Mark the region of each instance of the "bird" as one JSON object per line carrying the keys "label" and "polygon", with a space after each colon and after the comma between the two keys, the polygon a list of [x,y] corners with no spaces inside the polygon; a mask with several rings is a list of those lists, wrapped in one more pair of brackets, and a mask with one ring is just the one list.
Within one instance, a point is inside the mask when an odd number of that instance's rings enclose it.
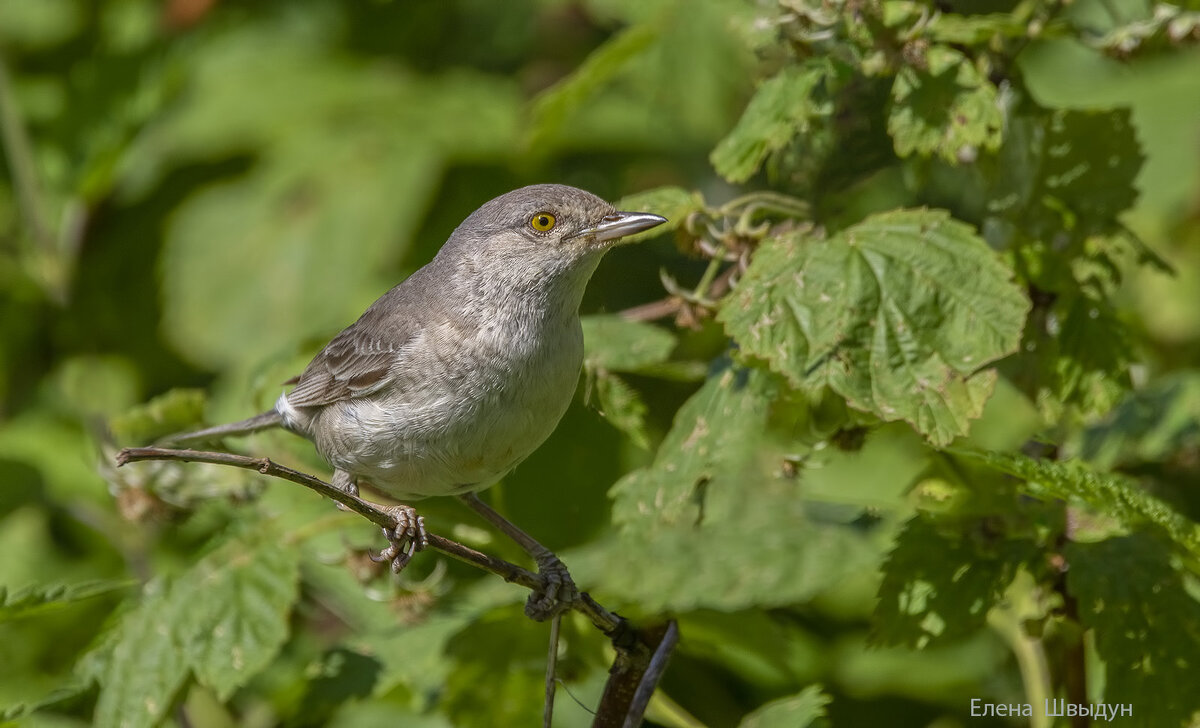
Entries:
{"label": "bird", "polygon": [[485,504],[476,494],[502,479],[549,438],[572,401],[583,362],[583,338],[579,311],[585,288],[604,254],[628,237],[668,221],[655,213],[621,211],[591,192],[560,184],[537,184],[510,191],[486,202],[462,221],[430,262],[388,291],[322,349],[268,411],[245,420],[170,437],[171,445],[212,440],[278,427],[309,440],[334,470],[333,485],[357,496],[361,485],[401,502],[396,508],[397,528],[383,530],[390,544],[380,555],[397,573],[427,543],[423,520],[409,503],[426,497],[454,495],[521,545],[536,563],[543,586],[531,594],[524,610],[534,619],[546,619],[568,607],[579,595],[561,561],[548,549]]}

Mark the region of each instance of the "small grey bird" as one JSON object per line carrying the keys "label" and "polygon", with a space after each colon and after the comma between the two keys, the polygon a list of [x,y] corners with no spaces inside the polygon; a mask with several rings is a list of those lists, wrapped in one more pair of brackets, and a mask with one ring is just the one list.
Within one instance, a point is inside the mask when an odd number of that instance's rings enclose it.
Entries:
{"label": "small grey bird", "polygon": [[[545,184],[520,188],[489,201],[460,223],[432,261],[378,299],[357,321],[336,336],[293,381],[296,387],[280,396],[273,410],[243,421],[170,438],[175,444],[246,434],[278,425],[310,440],[335,469],[334,485],[356,494],[360,483],[404,502],[429,496],[457,496],[528,550],[538,566],[545,587],[531,596],[525,612],[541,620],[567,606],[577,595],[562,564],[551,552],[485,505],[474,493],[495,483],[539,447],[556,427],[573,397],[582,364],[584,346],[578,311],[585,287],[603,255],[625,236],[655,227],[666,220],[654,214],[618,211],[594,194],[565,185]],[[425,543],[423,522],[408,505],[399,510],[400,528],[385,533],[392,545],[382,553],[397,572]]]}

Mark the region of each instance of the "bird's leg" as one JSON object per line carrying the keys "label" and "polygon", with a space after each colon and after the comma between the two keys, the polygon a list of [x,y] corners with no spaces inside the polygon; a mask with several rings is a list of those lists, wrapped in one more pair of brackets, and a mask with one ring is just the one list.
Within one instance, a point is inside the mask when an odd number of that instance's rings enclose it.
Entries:
{"label": "bird's leg", "polygon": [[544,621],[568,609],[579,597],[579,593],[565,566],[557,556],[526,533],[487,505],[473,493],[458,495],[459,499],[523,548],[534,560],[543,582],[542,588],[532,593],[526,603],[525,614],[536,621]]}
{"label": "bird's leg", "polygon": [[340,490],[356,497],[359,497],[359,490],[355,477],[346,471],[338,469],[334,473],[332,480],[332,485]]}
{"label": "bird's leg", "polygon": [[[371,559],[377,562],[390,562],[393,573],[399,573],[408,563],[416,552],[423,550],[427,545],[427,535],[425,530],[423,517],[418,516],[412,506],[402,505],[384,507],[395,519],[397,524],[395,528],[384,528],[383,533],[389,544],[378,556],[369,554]],[[336,470],[332,482],[334,486],[356,497],[360,495],[355,477],[343,470]],[[339,503],[339,509],[348,510]]]}

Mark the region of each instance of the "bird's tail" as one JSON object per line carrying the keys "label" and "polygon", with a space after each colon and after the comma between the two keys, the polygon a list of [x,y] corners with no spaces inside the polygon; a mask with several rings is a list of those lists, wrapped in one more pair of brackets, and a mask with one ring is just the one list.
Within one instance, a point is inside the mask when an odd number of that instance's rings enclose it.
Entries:
{"label": "bird's tail", "polygon": [[225,437],[239,437],[281,425],[281,417],[279,413],[272,410],[238,422],[216,426],[196,431],[169,435],[161,440],[160,444],[173,446],[188,445],[199,442],[219,440]]}

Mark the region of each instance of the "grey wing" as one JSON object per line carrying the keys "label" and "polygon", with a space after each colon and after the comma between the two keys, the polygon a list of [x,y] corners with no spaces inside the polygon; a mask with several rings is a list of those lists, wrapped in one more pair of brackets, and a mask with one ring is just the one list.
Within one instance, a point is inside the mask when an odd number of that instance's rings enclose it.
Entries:
{"label": "grey wing", "polygon": [[387,385],[392,379],[401,354],[400,350],[409,337],[395,339],[365,335],[362,327],[352,326],[340,334],[318,354],[297,379],[295,388],[287,394],[287,402],[296,408],[323,406],[335,402],[369,395]]}

